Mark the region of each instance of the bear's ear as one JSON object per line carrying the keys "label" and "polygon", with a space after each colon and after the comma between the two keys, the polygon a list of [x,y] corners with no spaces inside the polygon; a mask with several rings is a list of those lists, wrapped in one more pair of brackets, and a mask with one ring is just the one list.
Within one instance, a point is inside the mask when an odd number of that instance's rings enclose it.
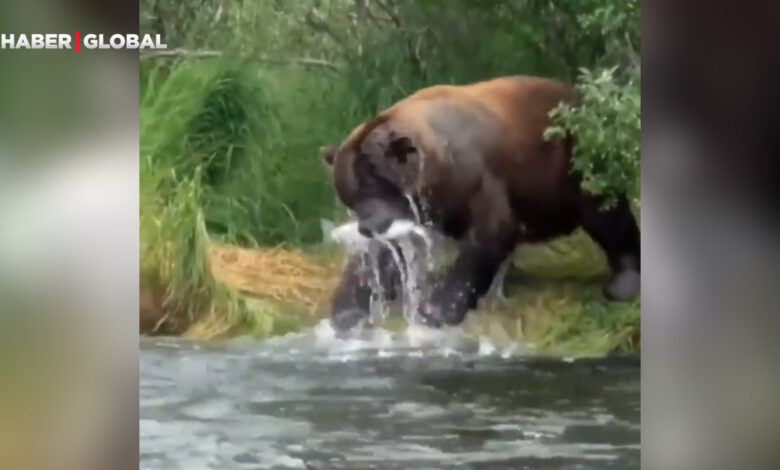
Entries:
{"label": "bear's ear", "polygon": [[400,164],[405,164],[407,160],[407,155],[417,151],[417,149],[410,138],[408,136],[400,135],[391,135],[387,151],[387,157],[397,159]]}
{"label": "bear's ear", "polygon": [[332,169],[333,163],[334,165],[335,156],[337,148],[334,146],[326,146],[320,148],[320,157],[327,168]]}

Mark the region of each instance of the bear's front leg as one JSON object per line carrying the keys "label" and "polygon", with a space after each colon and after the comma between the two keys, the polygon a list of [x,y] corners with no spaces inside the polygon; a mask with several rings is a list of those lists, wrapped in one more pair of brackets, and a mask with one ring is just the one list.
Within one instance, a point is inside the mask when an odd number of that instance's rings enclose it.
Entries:
{"label": "bear's front leg", "polygon": [[422,316],[423,322],[431,326],[439,327],[442,323],[454,326],[462,323],[468,311],[476,307],[480,298],[487,293],[493,281],[506,258],[512,254],[512,247],[507,244],[497,243],[476,244],[472,242],[466,244],[462,247],[454,265],[446,274],[442,282],[433,289],[430,299],[423,308]]}
{"label": "bear's front leg", "polygon": [[398,296],[400,280],[399,271],[394,258],[388,248],[382,247],[371,254],[363,252],[350,255],[348,259],[332,301],[331,324],[336,331],[345,332],[353,329],[370,318],[372,297],[377,298],[382,294],[386,300],[393,300]]}
{"label": "bear's front leg", "polygon": [[513,253],[518,235],[518,226],[503,183],[489,172],[485,172],[479,185],[469,200],[467,219],[470,227],[461,243],[460,251],[454,265],[446,274],[442,283],[434,288],[428,303],[422,310],[423,321],[434,326],[443,323],[450,325],[457,325],[461,323],[470,309],[476,308],[479,299],[488,291],[502,264]]}

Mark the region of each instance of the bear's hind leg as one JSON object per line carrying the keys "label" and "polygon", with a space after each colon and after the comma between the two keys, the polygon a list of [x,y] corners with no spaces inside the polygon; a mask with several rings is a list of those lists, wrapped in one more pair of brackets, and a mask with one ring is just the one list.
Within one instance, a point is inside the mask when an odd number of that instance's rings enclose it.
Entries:
{"label": "bear's hind leg", "polygon": [[601,200],[589,197],[583,205],[581,223],[586,232],[599,244],[606,254],[611,271],[611,276],[607,284],[604,288],[604,294],[608,299],[624,301],[632,299],[638,295],[640,288],[640,232],[629,203],[625,197],[620,197],[615,207],[601,211]]}

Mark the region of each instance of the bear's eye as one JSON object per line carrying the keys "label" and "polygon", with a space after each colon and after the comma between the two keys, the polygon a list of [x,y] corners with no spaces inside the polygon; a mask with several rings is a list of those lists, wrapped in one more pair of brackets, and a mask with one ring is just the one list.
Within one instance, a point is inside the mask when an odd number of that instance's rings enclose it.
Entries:
{"label": "bear's eye", "polygon": [[366,154],[361,154],[355,163],[355,172],[358,184],[362,191],[373,196],[387,195],[388,196],[399,191],[392,183],[381,175],[375,165],[371,162]]}
{"label": "bear's eye", "polygon": [[400,137],[392,140],[387,148],[386,157],[397,160],[401,164],[405,164],[407,161],[407,155],[416,152],[416,149],[408,137]]}

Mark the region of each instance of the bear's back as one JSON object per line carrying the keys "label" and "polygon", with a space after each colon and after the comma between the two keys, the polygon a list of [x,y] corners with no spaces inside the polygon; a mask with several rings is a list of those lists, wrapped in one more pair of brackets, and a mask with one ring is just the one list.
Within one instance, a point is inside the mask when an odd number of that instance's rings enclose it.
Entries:
{"label": "bear's back", "polygon": [[[511,200],[521,205],[537,205],[540,210],[566,203],[563,199],[568,199],[569,173],[570,144],[549,142],[544,139],[544,131],[552,123],[548,113],[561,102],[576,102],[576,94],[573,89],[556,80],[525,76],[503,77],[467,85],[439,85],[421,90],[398,102],[384,113],[384,118],[395,124],[423,130],[421,140],[434,143],[430,147],[438,147],[435,157],[461,154],[461,159],[456,158],[456,165],[471,173],[488,171],[504,184]],[[470,157],[476,154],[481,156],[476,163]]]}
{"label": "bear's back", "polygon": [[548,112],[562,101],[571,102],[576,99],[576,94],[571,88],[561,82],[552,79],[528,76],[513,76],[499,78],[463,85],[438,85],[422,89],[393,105],[385,112],[391,115],[407,107],[418,107],[425,104],[434,107],[443,102],[457,102],[467,106],[480,107],[487,110],[508,129],[538,135],[549,123]]}
{"label": "bear's back", "polygon": [[394,104],[380,113],[373,119],[358,125],[342,143],[342,147],[359,146],[361,141],[376,127],[387,121],[394,121],[406,127],[421,129],[430,128],[430,122],[438,114],[447,114],[456,107],[463,114],[479,114],[483,122],[488,121],[509,141],[508,145],[523,144],[540,144],[544,130],[549,124],[548,112],[561,101],[576,101],[576,95],[570,87],[556,80],[529,76],[509,76],[463,85],[437,85],[421,89]]}

